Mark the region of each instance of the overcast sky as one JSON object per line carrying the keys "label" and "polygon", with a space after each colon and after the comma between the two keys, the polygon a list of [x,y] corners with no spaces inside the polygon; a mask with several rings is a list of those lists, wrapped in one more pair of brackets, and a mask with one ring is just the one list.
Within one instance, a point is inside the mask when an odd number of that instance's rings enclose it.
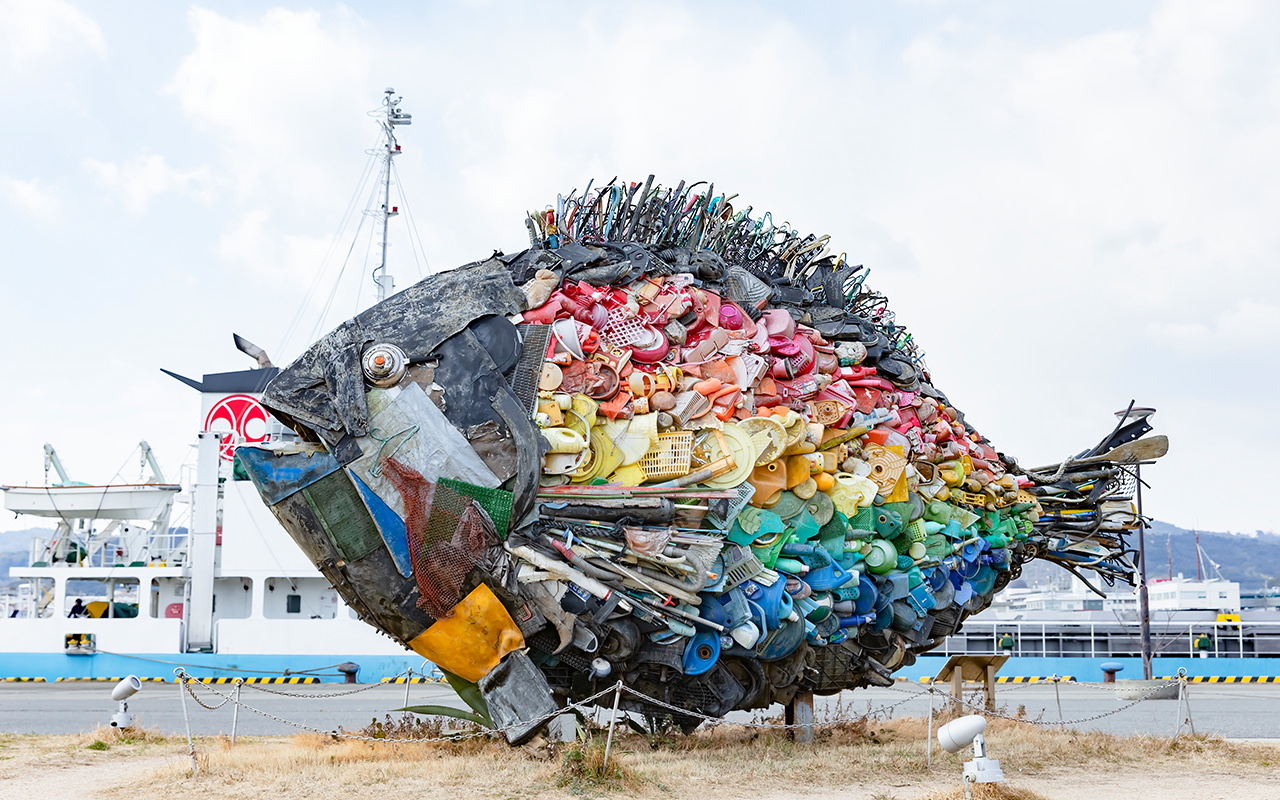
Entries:
{"label": "overcast sky", "polygon": [[[1279,415],[1276,368],[1280,333],[1280,124],[1280,3],[1262,2],[552,3],[208,3],[0,0],[0,342],[0,483],[42,483],[42,443],[54,443],[75,480],[137,480],[136,442],[147,438],[169,472],[188,462],[200,419],[197,393],[158,372],[161,366],[192,376],[253,366],[231,343],[232,330],[265,347],[279,365],[297,356],[311,340],[370,302],[368,229],[342,224],[378,133],[368,112],[393,85],[414,122],[401,132],[400,179],[427,258],[415,257],[401,214],[390,251],[398,283],[526,244],[522,215],[593,179],[708,180],[802,229],[826,234],[870,275],[923,345],[936,382],[982,432],[1031,467],[1094,445],[1131,398],[1159,409],[1153,423],[1171,438],[1171,455],[1148,471],[1147,513],[1187,528],[1280,530],[1271,424]],[[0,531],[32,524],[4,514]]]}

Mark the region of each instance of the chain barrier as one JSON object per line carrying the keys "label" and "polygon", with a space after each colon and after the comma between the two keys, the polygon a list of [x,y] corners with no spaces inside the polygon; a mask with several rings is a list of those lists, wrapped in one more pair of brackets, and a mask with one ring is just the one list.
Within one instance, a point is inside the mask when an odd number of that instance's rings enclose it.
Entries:
{"label": "chain barrier", "polygon": [[[1047,721],[1015,716],[988,709],[983,705],[962,698],[957,698],[945,692],[938,692],[937,687],[932,685],[923,692],[916,694],[941,694],[949,700],[968,707],[986,716],[991,716],[1031,725],[1064,727],[1077,725],[1102,719],[1122,712],[1148,699],[1153,695],[1171,686],[1180,685],[1180,691],[1185,692],[1186,680],[1185,669],[1180,669],[1178,676],[1148,690],[1135,700],[1112,710],[1088,717],[1072,720]],[[896,691],[906,691],[895,687],[886,687]]]}
{"label": "chain barrier", "polygon": [[[463,732],[428,738],[384,738],[367,736],[338,729],[325,729],[286,719],[243,702],[189,676],[180,668],[174,673],[178,681],[198,704],[205,708],[212,710],[231,702],[263,717],[304,731],[337,738],[364,741],[375,743],[429,743],[461,740],[503,733],[530,725],[540,725],[561,714],[577,710],[617,689],[611,686],[589,697],[532,720],[502,727],[469,732]],[[198,698],[192,688],[193,684],[212,694],[222,698],[223,702],[211,707]]]}
{"label": "chain barrier", "polygon": [[[229,702],[270,720],[305,731],[338,738],[379,743],[429,743],[461,740],[503,733],[532,724],[539,725],[555,717],[575,710],[585,711],[587,706],[612,692],[625,693],[643,704],[666,710],[683,717],[696,719],[711,725],[733,725],[754,729],[801,730],[861,721],[890,712],[907,703],[927,697],[940,696],[985,715],[1031,725],[1055,727],[1075,726],[1112,716],[1133,707],[1170,686],[1179,685],[1181,694],[1185,694],[1187,681],[1185,670],[1179,670],[1178,676],[1148,690],[1135,700],[1110,711],[1073,720],[1057,721],[1036,720],[986,709],[984,705],[962,698],[955,698],[932,683],[918,690],[898,686],[882,687],[909,696],[899,701],[880,706],[858,715],[805,723],[740,722],[707,715],[669,703],[619,683],[534,720],[499,728],[460,732],[429,738],[383,738],[367,736],[338,729],[324,729],[287,719],[257,708],[197,680],[178,668],[175,672],[177,680],[197,704],[208,710],[217,710]],[[317,695],[292,693],[263,689],[252,684],[244,684],[271,694],[304,698],[324,698],[353,694],[383,685],[379,683],[352,690]],[[215,705],[208,705],[192,690],[194,685],[222,699]],[[1045,680],[1038,684],[1055,684],[1059,681]],[[1089,685],[1070,680],[1074,685]]]}

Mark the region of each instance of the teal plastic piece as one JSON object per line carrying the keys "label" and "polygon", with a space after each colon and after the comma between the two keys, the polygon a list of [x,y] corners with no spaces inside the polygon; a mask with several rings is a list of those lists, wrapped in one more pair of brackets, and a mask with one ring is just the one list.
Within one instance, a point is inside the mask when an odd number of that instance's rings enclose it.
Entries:
{"label": "teal plastic piece", "polygon": [[751,550],[766,567],[772,568],[777,561],[778,555],[784,545],[793,540],[793,532],[780,532],[775,535],[771,533],[772,540],[765,544],[751,543]]}
{"label": "teal plastic piece", "polygon": [[902,532],[902,521],[900,513],[882,506],[876,512],[874,523],[875,530],[878,535],[886,539],[896,538]]}
{"label": "teal plastic piece", "polygon": [[790,520],[794,528],[793,536],[795,541],[800,542],[806,542],[818,535],[820,527],[814,517],[806,508]]}
{"label": "teal plastic piece", "polygon": [[782,533],[786,527],[781,518],[771,511],[748,506],[741,511],[735,520],[728,535],[729,541],[742,545],[751,545],[757,538]]}
{"label": "teal plastic piece", "polygon": [[984,535],[983,538],[994,548],[1002,548],[1008,546],[1008,539],[1002,531],[996,530]]}
{"label": "teal plastic piece", "polygon": [[800,560],[784,556],[780,556],[775,561],[772,568],[777,571],[787,573],[798,577],[802,575],[806,572],[805,565]]}
{"label": "teal plastic piece", "polygon": [[947,502],[940,500],[933,500],[928,503],[925,508],[924,517],[926,521],[942,525],[944,525],[951,520],[951,508]]}

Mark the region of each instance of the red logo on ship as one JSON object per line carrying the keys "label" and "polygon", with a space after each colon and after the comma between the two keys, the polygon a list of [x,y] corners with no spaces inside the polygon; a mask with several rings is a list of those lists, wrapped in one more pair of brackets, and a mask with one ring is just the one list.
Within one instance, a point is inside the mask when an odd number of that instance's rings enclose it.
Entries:
{"label": "red logo on ship", "polygon": [[243,394],[225,396],[211,408],[206,418],[204,426],[206,431],[219,432],[225,434],[220,450],[221,458],[228,461],[232,460],[236,447],[245,444],[261,443],[268,439],[268,414],[254,396]]}

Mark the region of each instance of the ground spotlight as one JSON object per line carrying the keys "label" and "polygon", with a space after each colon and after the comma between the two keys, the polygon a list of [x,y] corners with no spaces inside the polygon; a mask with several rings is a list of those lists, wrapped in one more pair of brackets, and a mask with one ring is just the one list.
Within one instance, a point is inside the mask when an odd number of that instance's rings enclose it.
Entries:
{"label": "ground spotlight", "polygon": [[143,688],[140,679],[136,676],[130,675],[116,684],[112,691],[112,700],[119,702],[118,711],[111,717],[110,726],[117,728],[127,728],[132,726],[136,720],[136,716],[128,711],[127,700]]}
{"label": "ground spotlight", "polygon": [[967,796],[969,783],[994,783],[1003,781],[1003,775],[998,760],[987,759],[985,741],[982,735],[986,727],[986,719],[979,715],[968,715],[957,719],[939,728],[937,737],[940,744],[948,753],[955,753],[972,743],[974,758],[964,764],[963,778]]}

